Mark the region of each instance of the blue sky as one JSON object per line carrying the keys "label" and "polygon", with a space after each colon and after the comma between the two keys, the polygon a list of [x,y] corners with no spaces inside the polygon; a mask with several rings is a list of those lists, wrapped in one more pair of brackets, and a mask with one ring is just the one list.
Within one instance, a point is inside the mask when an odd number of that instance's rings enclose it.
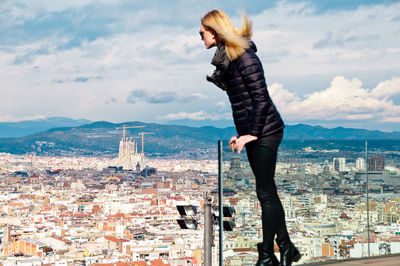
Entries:
{"label": "blue sky", "polygon": [[225,93],[205,80],[205,76],[214,70],[210,64],[214,49],[206,50],[198,35],[199,21],[203,14],[214,8],[224,9],[238,28],[241,24],[240,15],[244,9],[254,24],[254,39],[265,70],[269,91],[287,124],[303,123],[331,127],[346,127],[376,129],[386,131],[400,130],[400,1],[316,1],[250,1],[199,1],[181,0],[175,1],[95,0],[38,0],[34,1],[2,0],[0,4],[0,78],[1,82],[0,121],[16,121],[58,116],[115,122],[136,121],[163,123],[177,123],[182,120],[191,120],[201,124],[225,125],[231,118],[230,104]]}

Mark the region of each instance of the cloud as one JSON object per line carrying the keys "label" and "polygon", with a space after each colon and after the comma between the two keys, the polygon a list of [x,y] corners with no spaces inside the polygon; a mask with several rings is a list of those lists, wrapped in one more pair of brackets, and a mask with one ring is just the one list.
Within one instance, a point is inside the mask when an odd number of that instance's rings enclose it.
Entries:
{"label": "cloud", "polygon": [[329,31],[324,39],[322,39],[313,44],[313,48],[316,49],[320,49],[338,46],[341,47],[348,45],[352,42],[364,42],[371,41],[379,36],[375,35],[367,35],[363,36],[351,35],[348,33],[343,31],[336,33]]}
{"label": "cloud", "polygon": [[372,89],[371,95],[376,98],[383,98],[392,96],[400,94],[400,78],[393,78],[390,80],[384,81],[379,83],[376,88]]}
{"label": "cloud", "polygon": [[270,94],[274,96],[274,101],[278,102],[282,105],[286,106],[288,104],[292,102],[296,102],[300,101],[300,97],[297,96],[288,90],[289,89],[284,88],[282,84],[277,83],[273,83],[273,84],[269,86],[268,90]]}
{"label": "cloud", "polygon": [[346,120],[363,120],[375,118],[374,117],[372,114],[351,114],[349,115],[345,115],[344,118]]}
{"label": "cloud", "polygon": [[158,93],[157,94],[149,95],[143,98],[146,102],[151,103],[165,103],[172,102],[176,97],[176,93],[171,91],[162,91]]}
{"label": "cloud", "polygon": [[218,110],[222,111],[222,110],[226,109],[226,103],[224,101],[220,101],[216,103],[216,108],[217,106]]}
{"label": "cloud", "polygon": [[209,96],[199,93],[194,93],[189,95],[185,95],[171,91],[158,91],[150,92],[144,89],[136,89],[131,91],[127,99],[127,103],[134,104],[138,102],[144,102],[154,104],[164,103],[179,102],[188,102],[199,99],[207,99]]}
{"label": "cloud", "polygon": [[387,118],[383,118],[382,121],[385,122],[396,123],[400,123],[400,117],[385,117]]}
{"label": "cloud", "polygon": [[272,84],[269,90],[272,98],[285,118],[291,121],[322,120],[365,120],[369,119],[378,122],[395,122],[399,120],[400,116],[400,105],[395,105],[389,96],[400,95],[400,78],[394,78],[380,83],[372,90],[362,87],[362,82],[358,79],[348,79],[342,76],[337,76],[332,81],[329,87],[324,90],[317,91],[305,97],[296,96],[280,84]]}
{"label": "cloud", "polygon": [[[254,39],[258,47],[260,56],[269,77],[283,77],[293,72],[293,76],[320,75],[345,75],[362,72],[399,70],[400,51],[397,51],[399,30],[392,19],[399,16],[397,11],[400,7],[400,3],[395,3],[391,5],[377,5],[359,6],[355,9],[343,10],[336,12],[331,11],[323,13],[315,12],[313,4],[308,1],[297,3],[282,2],[274,8],[264,10],[262,14],[252,17],[254,28]],[[376,76],[369,75],[370,79]]]}
{"label": "cloud", "polygon": [[189,97],[197,99],[208,99],[208,95],[207,95],[200,93],[194,93]]}
{"label": "cloud", "polygon": [[117,103],[117,100],[115,98],[111,97],[111,98],[106,100],[105,103],[106,104]]}
{"label": "cloud", "polygon": [[222,113],[224,114],[217,113],[211,114],[204,111],[198,111],[191,113],[185,112],[171,113],[164,116],[159,117],[159,119],[164,120],[179,120],[184,119],[197,120],[208,120],[208,119],[212,120],[216,120],[227,119],[231,118],[231,114],[229,113]]}
{"label": "cloud", "polygon": [[176,93],[171,91],[162,91],[155,93],[150,94],[150,93],[143,89],[137,89],[132,91],[131,90],[130,94],[127,99],[127,103],[135,104],[136,103],[142,101],[149,103],[168,103],[174,101],[176,97]]}
{"label": "cloud", "polygon": [[87,77],[79,76],[81,77],[72,78],[61,80],[56,80],[52,82],[56,83],[60,83],[59,84],[71,82],[85,83],[91,80],[99,80],[104,79],[100,76],[92,77]]}
{"label": "cloud", "polygon": [[24,116],[22,117],[13,117],[9,115],[1,115],[0,118],[0,122],[13,122],[28,121],[33,120],[46,119],[47,117],[43,115]]}

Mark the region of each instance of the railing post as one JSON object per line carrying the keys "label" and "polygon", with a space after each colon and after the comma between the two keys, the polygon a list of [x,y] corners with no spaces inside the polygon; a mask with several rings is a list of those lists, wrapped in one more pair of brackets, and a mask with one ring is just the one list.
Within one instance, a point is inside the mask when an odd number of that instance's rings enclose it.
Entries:
{"label": "railing post", "polygon": [[367,231],[368,249],[368,258],[370,258],[370,234],[369,215],[369,187],[368,182],[369,184],[368,171],[368,166],[369,168],[368,159],[368,141],[365,141],[365,145],[366,163],[366,195],[367,207],[366,205],[367,211]]}
{"label": "railing post", "polygon": [[218,142],[218,195],[219,217],[219,221],[218,219],[219,227],[219,265],[223,266],[223,204],[222,200],[223,192],[222,171],[222,159],[223,161],[222,154],[222,142],[220,139]]}
{"label": "railing post", "polygon": [[214,239],[213,233],[212,212],[212,207],[213,199],[210,194],[206,191],[204,194],[204,265],[207,266],[212,266],[212,247]]}

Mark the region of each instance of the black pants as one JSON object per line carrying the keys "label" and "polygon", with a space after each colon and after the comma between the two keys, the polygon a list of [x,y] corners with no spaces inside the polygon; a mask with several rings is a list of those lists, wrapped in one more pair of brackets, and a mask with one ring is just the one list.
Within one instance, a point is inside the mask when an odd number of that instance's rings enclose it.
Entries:
{"label": "black pants", "polygon": [[263,244],[268,250],[273,252],[274,240],[275,235],[277,235],[276,240],[278,244],[284,242],[290,242],[290,240],[286,226],[284,209],[278,196],[276,185],[274,179],[278,149],[284,132],[280,132],[270,136],[259,138],[258,140],[251,142],[246,145],[247,156],[256,180],[256,188],[257,196],[261,204],[262,212]]}

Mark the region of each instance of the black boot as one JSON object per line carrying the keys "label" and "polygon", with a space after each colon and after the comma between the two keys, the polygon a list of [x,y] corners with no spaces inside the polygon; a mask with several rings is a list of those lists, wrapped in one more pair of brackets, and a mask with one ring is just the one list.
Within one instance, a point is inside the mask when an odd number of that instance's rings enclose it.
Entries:
{"label": "black boot", "polygon": [[268,265],[279,266],[280,264],[273,251],[269,251],[264,247],[263,243],[258,243],[257,246],[258,251],[259,255],[258,262],[257,260],[256,266],[266,266]]}
{"label": "black boot", "polygon": [[295,262],[299,261],[302,255],[300,253],[296,247],[290,242],[285,242],[278,244],[280,251],[280,255],[281,261],[280,259],[281,266],[288,266],[292,265],[293,262]]}

